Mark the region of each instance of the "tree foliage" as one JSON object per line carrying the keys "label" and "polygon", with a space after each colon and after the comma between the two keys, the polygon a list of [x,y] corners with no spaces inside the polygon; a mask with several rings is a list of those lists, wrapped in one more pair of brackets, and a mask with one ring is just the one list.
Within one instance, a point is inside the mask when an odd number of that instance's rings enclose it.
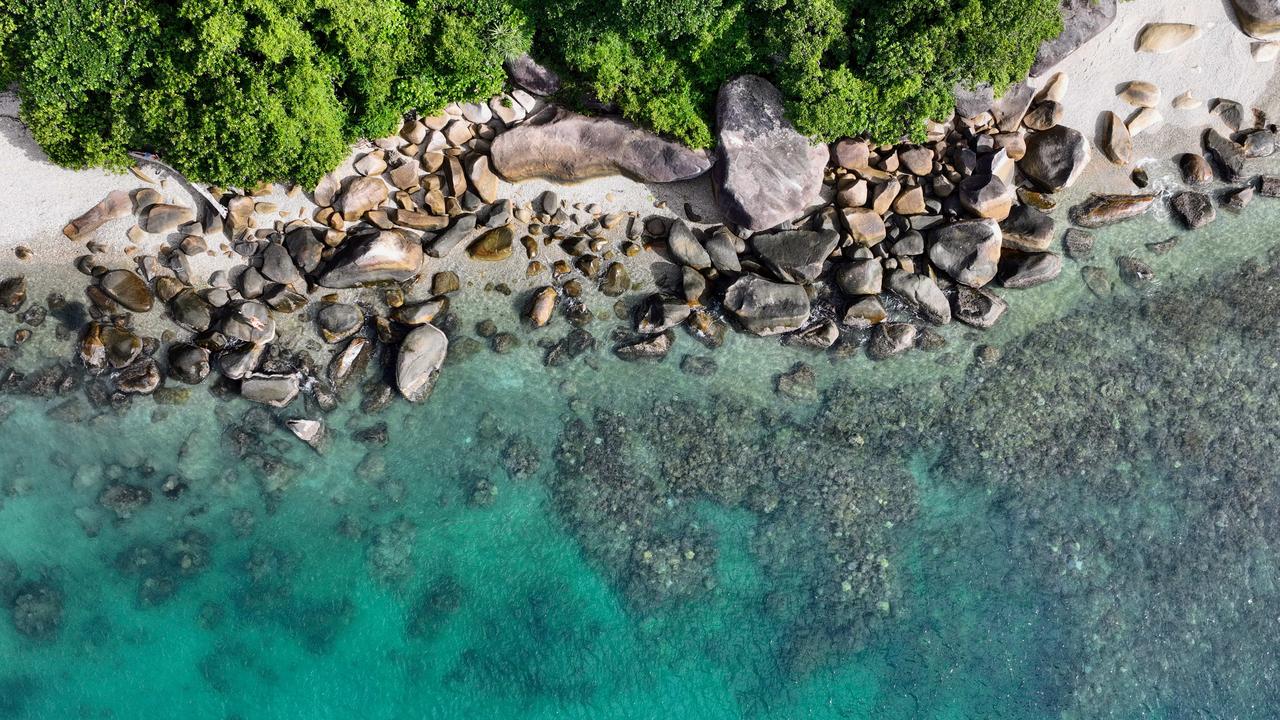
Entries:
{"label": "tree foliage", "polygon": [[51,159],[70,166],[125,166],[129,150],[154,150],[189,177],[239,186],[263,179],[315,181],[342,158],[353,140],[392,132],[406,112],[434,113],[450,101],[484,98],[502,90],[502,60],[528,50],[566,78],[563,101],[614,107],[628,118],[694,146],[711,146],[715,94],[724,80],[746,71],[766,75],[782,89],[791,117],[802,131],[823,139],[866,133],[881,141],[922,132],[924,119],[948,115],[956,82],[989,82],[999,89],[1026,73],[1040,42],[1060,30],[1056,0],[128,0],[8,0],[0,3],[0,82],[19,81],[24,119]]}

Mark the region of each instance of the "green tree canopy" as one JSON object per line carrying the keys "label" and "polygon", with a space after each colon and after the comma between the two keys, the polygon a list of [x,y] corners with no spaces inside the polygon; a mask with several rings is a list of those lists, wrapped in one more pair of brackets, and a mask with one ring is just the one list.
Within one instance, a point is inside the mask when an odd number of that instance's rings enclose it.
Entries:
{"label": "green tree canopy", "polygon": [[19,81],[24,120],[49,157],[64,165],[124,167],[130,150],[153,150],[191,178],[228,185],[247,185],[263,179],[313,182],[339,162],[355,139],[392,133],[406,112],[434,113],[450,102],[485,98],[503,89],[502,60],[528,50],[567,80],[562,100],[572,103],[591,98],[656,131],[701,148],[713,144],[714,95],[726,79],[746,71],[770,77],[784,93],[791,117],[802,131],[824,140],[865,133],[882,142],[922,133],[924,120],[948,115],[956,82],[988,82],[1000,89],[1025,74],[1040,42],[1061,30],[1056,0],[133,0],[10,0],[0,4],[0,82]]}

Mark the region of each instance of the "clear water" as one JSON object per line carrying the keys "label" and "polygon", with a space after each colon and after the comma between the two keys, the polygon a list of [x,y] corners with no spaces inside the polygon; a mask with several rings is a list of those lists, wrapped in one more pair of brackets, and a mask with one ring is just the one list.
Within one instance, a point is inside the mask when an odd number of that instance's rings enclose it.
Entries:
{"label": "clear water", "polygon": [[[0,718],[192,717],[197,718],[1259,718],[1275,717],[1279,589],[1276,386],[1280,276],[1268,259],[1280,202],[1260,200],[1241,217],[1227,216],[1159,258],[1142,247],[1174,232],[1158,215],[1102,232],[1095,263],[1114,272],[1114,256],[1133,252],[1158,269],[1156,286],[1094,298],[1071,261],[1057,284],[1016,294],[1006,323],[985,335],[951,327],[945,349],[878,366],[858,358],[838,361],[739,337],[714,354],[721,370],[707,379],[679,372],[680,355],[707,353],[689,337],[660,365],[630,365],[597,351],[598,361],[545,369],[532,342],[506,357],[483,352],[446,370],[430,404],[364,416],[352,403],[330,419],[332,441],[321,456],[295,440],[267,413],[196,390],[182,406],[138,401],[122,414],[87,408],[76,423],[47,414],[66,398],[5,397],[10,414],[0,427],[0,560],[21,576],[0,581]],[[39,641],[17,633],[6,609],[18,589],[34,581],[58,588],[65,606],[57,632]],[[148,487],[155,498],[126,521],[114,518],[96,500],[111,479]],[[800,360],[812,366],[818,381],[811,401],[776,396],[774,378]],[[350,433],[380,421],[390,426],[385,448],[357,442]],[[993,368],[974,364],[974,342],[993,344],[1005,353]],[[228,425],[248,428],[252,456],[238,456]],[[159,491],[174,474],[190,486],[176,501]],[[512,443],[538,461],[510,473]],[[658,574],[644,549],[671,566]]]}

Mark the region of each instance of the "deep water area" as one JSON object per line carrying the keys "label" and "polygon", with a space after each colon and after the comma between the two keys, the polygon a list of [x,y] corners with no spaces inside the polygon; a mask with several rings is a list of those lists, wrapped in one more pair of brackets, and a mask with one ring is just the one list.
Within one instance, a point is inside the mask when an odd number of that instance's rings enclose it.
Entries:
{"label": "deep water area", "polygon": [[[554,368],[531,336],[509,355],[479,351],[448,363],[429,404],[360,408],[368,393],[353,384],[318,453],[283,427],[299,410],[276,411],[212,393],[209,385],[113,408],[90,404],[76,382],[29,385],[47,362],[69,362],[69,341],[24,349],[28,383],[0,394],[0,718],[673,718],[1270,718],[1280,704],[1280,472],[1280,252],[1274,250],[1280,201],[1261,199],[1157,255],[1146,246],[1175,232],[1156,215],[1100,232],[1094,259],[1069,262],[1059,283],[1022,293],[1005,323],[986,333],[948,326],[943,347],[883,363],[737,336],[714,353],[684,335],[664,363],[626,364],[609,355],[606,323],[592,329],[601,343]],[[1154,282],[1125,283],[1115,260],[1132,255],[1155,268]],[[1092,294],[1081,279],[1082,263],[1109,273],[1111,293]],[[491,317],[459,305],[459,328]]]}

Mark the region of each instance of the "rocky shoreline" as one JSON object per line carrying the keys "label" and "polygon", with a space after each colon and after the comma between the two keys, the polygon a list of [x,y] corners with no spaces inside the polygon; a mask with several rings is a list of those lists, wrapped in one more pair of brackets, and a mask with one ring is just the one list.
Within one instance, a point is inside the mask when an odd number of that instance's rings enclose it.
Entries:
{"label": "rocky shoreline", "polygon": [[[75,266],[90,279],[86,303],[57,296],[30,302],[21,275],[0,281],[0,305],[22,319],[13,346],[23,345],[50,314],[59,320],[58,333],[78,335],[77,360],[94,404],[122,406],[138,395],[173,396],[212,377],[217,390],[281,409],[303,397],[307,418],[294,427],[305,441],[318,433],[319,414],[336,407],[346,385],[360,384],[366,409],[385,407],[397,393],[412,402],[426,401],[447,359],[537,341],[549,366],[570,361],[603,342],[592,328],[615,321],[606,339],[619,359],[661,361],[672,350],[678,328],[713,350],[731,329],[842,358],[861,353],[880,361],[947,342],[937,329],[954,321],[983,330],[999,322],[1017,291],[1052,281],[1063,271],[1063,256],[1088,264],[1094,229],[1141,215],[1164,199],[1137,165],[1124,192],[1097,194],[1070,209],[1071,227],[1061,231],[1052,215],[1060,193],[1076,184],[1097,154],[1085,132],[1061,124],[1068,78],[1059,72],[1037,89],[1021,82],[995,101],[981,91],[959,93],[956,117],[930,126],[925,142],[878,147],[856,138],[814,146],[786,122],[778,92],[764,79],[745,75],[725,85],[718,100],[719,142],[713,154],[689,150],[615,119],[579,116],[538,98],[556,89],[554,76],[526,57],[510,67],[514,90],[489,102],[450,106],[442,116],[407,119],[398,136],[381,139],[306,195],[291,187],[295,209],[267,199],[273,186],[192,194],[196,207],[175,201],[145,161],[135,173],[145,184],[131,192],[115,191],[64,228],[65,237],[87,248]],[[1250,174],[1252,161],[1274,155],[1277,129],[1262,110],[1219,97],[1202,144],[1178,158],[1186,187],[1167,198],[1168,208],[1190,232],[1213,222],[1217,206],[1240,212],[1255,197],[1280,195],[1280,177]],[[523,204],[501,195],[508,183],[540,177],[573,182],[617,173],[655,184],[709,176],[724,222],[710,225],[687,204],[682,218],[646,210],[567,202],[550,190]],[[477,267],[524,262],[524,281],[485,284],[521,307],[528,335],[499,331],[491,320],[465,330],[450,306]],[[1161,88],[1135,79],[1116,92],[1135,112],[1126,122],[1111,111],[1100,118],[1099,149],[1117,167],[1134,165],[1134,136],[1160,121]],[[1149,283],[1154,272],[1138,258],[1122,258],[1116,269],[1082,264],[1084,283],[1097,294],[1109,293],[1114,273],[1129,285]],[[1139,33],[1136,53],[1167,53],[1199,37],[1196,26],[1153,22]],[[79,373],[60,365],[28,377],[10,367],[0,380],[4,388],[41,390],[80,382]],[[130,219],[128,258],[113,255],[95,235]],[[1077,17],[1077,46],[1096,33],[1097,7]],[[1176,109],[1203,102],[1184,94],[1171,102]],[[570,330],[557,340],[548,335],[562,323]],[[1046,55],[1070,53],[1059,40]]]}

